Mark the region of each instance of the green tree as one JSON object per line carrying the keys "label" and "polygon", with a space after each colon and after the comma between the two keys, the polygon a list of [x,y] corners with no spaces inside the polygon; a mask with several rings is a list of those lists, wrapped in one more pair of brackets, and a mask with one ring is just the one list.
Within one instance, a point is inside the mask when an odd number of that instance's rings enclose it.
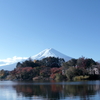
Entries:
{"label": "green tree", "polygon": [[62,74],[61,73],[57,73],[55,79],[56,80],[62,80],[63,78]]}
{"label": "green tree", "polygon": [[73,79],[73,77],[82,75],[84,75],[82,76],[87,75],[87,70],[81,67],[80,68],[70,67],[71,68],[67,69],[65,73],[68,79],[71,80]]}
{"label": "green tree", "polygon": [[88,68],[92,67],[92,65],[96,65],[96,62],[91,58],[92,59],[89,58],[87,59],[85,59],[85,67]]}
{"label": "green tree", "polygon": [[43,65],[43,66],[52,67],[50,68],[55,67],[61,67],[61,65],[64,61],[64,59],[52,57],[48,57],[41,60],[41,61]]}
{"label": "green tree", "polygon": [[23,62],[22,63],[20,67],[33,67],[31,68],[37,67],[40,65],[36,63],[35,63],[31,60],[27,60]]}
{"label": "green tree", "polygon": [[16,68],[21,67],[21,63],[19,61],[16,65]]}
{"label": "green tree", "polygon": [[65,73],[67,78],[70,80],[72,80],[75,75],[75,70],[77,69],[73,67],[69,67],[71,68],[67,69]]}
{"label": "green tree", "polygon": [[63,63],[62,66],[67,69],[70,67],[73,67],[71,66],[75,67],[77,63],[77,59],[73,59],[75,58],[72,59],[68,61]]}

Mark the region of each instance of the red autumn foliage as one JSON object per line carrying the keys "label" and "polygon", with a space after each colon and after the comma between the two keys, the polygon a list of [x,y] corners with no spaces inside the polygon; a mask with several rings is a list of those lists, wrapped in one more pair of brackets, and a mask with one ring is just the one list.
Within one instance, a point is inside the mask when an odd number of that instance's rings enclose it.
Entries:
{"label": "red autumn foliage", "polygon": [[16,70],[17,74],[23,72],[29,72],[34,68],[30,67],[26,67],[22,68],[17,68]]}
{"label": "red autumn foliage", "polygon": [[62,73],[62,72],[61,68],[51,68],[51,73],[54,73],[52,74],[57,73]]}
{"label": "red autumn foliage", "polygon": [[30,67],[19,68],[21,67],[17,68],[12,71],[11,72],[12,75],[18,74],[24,72],[29,72],[34,68]]}
{"label": "red autumn foliage", "polygon": [[62,68],[51,68],[51,73],[50,77],[51,79],[55,79],[57,73],[62,73]]}
{"label": "red autumn foliage", "polygon": [[50,76],[51,79],[55,79],[56,76],[57,75],[52,73]]}
{"label": "red autumn foliage", "polygon": [[40,75],[46,76],[50,76],[51,73],[50,68],[51,67],[42,67],[40,71]]}

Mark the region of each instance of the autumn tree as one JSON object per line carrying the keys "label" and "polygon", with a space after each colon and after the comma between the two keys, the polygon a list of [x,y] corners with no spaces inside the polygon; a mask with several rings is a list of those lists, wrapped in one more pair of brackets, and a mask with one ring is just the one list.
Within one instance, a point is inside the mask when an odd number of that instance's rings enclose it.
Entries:
{"label": "autumn tree", "polygon": [[77,61],[77,66],[80,67],[85,67],[85,57],[80,57]]}
{"label": "autumn tree", "polygon": [[78,67],[82,67],[86,69],[87,68],[89,68],[93,66],[91,65],[96,65],[97,64],[94,60],[89,58],[82,57],[77,60],[77,65]]}

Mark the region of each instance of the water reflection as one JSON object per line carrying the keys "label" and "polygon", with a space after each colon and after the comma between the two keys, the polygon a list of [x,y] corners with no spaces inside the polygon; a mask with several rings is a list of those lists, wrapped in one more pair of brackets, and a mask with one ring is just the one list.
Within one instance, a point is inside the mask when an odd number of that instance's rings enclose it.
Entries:
{"label": "water reflection", "polygon": [[20,85],[16,85],[12,87],[17,91],[17,94],[20,95],[20,94],[26,97],[30,97],[37,96],[45,98],[54,98],[58,100],[58,98],[59,100],[62,94],[62,89],[63,89],[62,85],[53,84],[49,85],[41,85],[43,84],[39,85],[22,85],[18,84]]}
{"label": "water reflection", "polygon": [[[12,95],[10,93],[16,93],[14,94],[13,94],[15,99],[13,100],[20,100],[17,98],[22,98],[22,100],[63,100],[67,99],[74,100],[95,100],[93,99],[99,100],[100,96],[99,93],[100,95],[100,81],[85,81],[81,82],[62,82],[54,83],[56,82],[44,83],[36,83],[32,82],[28,83],[24,82],[12,82],[12,85],[10,82],[10,85],[6,83],[7,84],[1,84],[0,82],[0,90],[1,90],[5,91],[5,89],[7,89],[6,91],[11,91],[9,93],[8,95]],[[11,98],[7,100],[9,100],[12,98],[10,97]],[[2,92],[0,95],[1,96]],[[3,98],[2,100],[4,100]]]}

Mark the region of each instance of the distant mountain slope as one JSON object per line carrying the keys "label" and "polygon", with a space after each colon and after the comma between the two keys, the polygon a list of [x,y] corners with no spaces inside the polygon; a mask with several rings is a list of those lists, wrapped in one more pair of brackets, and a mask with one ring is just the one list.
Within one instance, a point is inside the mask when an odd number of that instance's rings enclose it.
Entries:
{"label": "distant mountain slope", "polygon": [[62,58],[66,61],[71,60],[69,59],[73,59],[72,58],[63,54],[56,50],[52,48],[48,49],[46,49],[35,55],[30,58],[34,59],[38,60],[36,59],[40,60],[47,57],[57,57]]}
{"label": "distant mountain slope", "polygon": [[[54,49],[50,48],[51,49],[46,49],[35,55],[31,57],[33,60],[40,60],[47,57],[57,57],[62,58],[66,61],[71,60],[69,59],[73,59],[70,57],[65,55]],[[11,71],[12,70],[17,67],[16,66],[17,63],[13,63],[13,64],[2,66],[0,66],[0,70],[2,70],[2,69]],[[22,61],[22,60],[20,61],[21,63]],[[26,60],[27,60],[27,59],[26,58]],[[25,60],[23,60],[23,61],[24,61]]]}
{"label": "distant mountain slope", "polygon": [[16,69],[16,64],[18,63],[16,63],[12,64],[3,66],[0,66],[0,70],[3,70],[1,69],[5,70],[9,70],[10,71],[14,69],[15,67]]}

